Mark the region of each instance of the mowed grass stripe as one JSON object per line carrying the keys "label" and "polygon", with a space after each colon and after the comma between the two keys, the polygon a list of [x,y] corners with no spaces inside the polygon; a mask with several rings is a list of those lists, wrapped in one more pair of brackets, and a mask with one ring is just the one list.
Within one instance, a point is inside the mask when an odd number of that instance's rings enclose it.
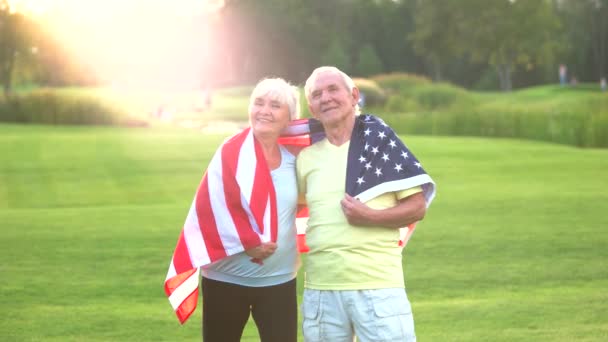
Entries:
{"label": "mowed grass stripe", "polygon": [[[225,135],[204,135],[195,131],[172,129],[133,129],[0,125],[0,274],[0,303],[7,314],[0,322],[0,333],[7,341],[175,341],[200,339],[200,309],[184,327],[178,324],[163,293],[162,286],[173,248],[196,188],[207,163]],[[572,341],[604,341],[608,335],[607,299],[608,271],[608,231],[608,179],[604,171],[608,166],[608,151],[515,140],[403,136],[405,140],[438,184],[437,198],[404,253],[406,283],[414,311],[418,338],[425,341]],[[255,328],[250,321],[242,340],[257,341]],[[304,276],[300,273],[299,294]]]}

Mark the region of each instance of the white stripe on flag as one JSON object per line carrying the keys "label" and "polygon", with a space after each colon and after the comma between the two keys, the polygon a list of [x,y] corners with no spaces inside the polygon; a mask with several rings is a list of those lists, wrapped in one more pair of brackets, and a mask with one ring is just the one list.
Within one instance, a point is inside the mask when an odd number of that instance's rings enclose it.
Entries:
{"label": "white stripe on flag", "polygon": [[304,122],[299,122],[294,124],[293,122],[286,128],[283,130],[282,134],[287,136],[291,136],[307,134],[310,133],[310,129],[308,121],[302,121]]}
{"label": "white stripe on flag", "polygon": [[244,196],[247,202],[247,205],[243,207],[248,207],[251,200],[251,196],[253,192],[253,187],[256,174],[255,173],[257,165],[254,140],[252,131],[251,129],[243,143],[239,152],[238,163],[236,175],[236,180],[240,187],[242,196]]}
{"label": "white stripe on flag", "polygon": [[298,217],[300,218],[296,218],[295,222],[297,231],[297,234],[306,234],[307,223],[309,218],[310,217]]}
{"label": "white stripe on flag", "polygon": [[248,220],[251,225],[253,230],[259,235],[260,233],[260,228],[259,228],[254,216],[249,205],[249,199],[246,199],[241,193],[241,200],[242,206],[247,215]]}
{"label": "white stripe on flag", "polygon": [[169,300],[174,310],[177,310],[180,305],[184,302],[184,300],[198,288],[199,283],[198,278],[199,280],[200,269],[197,268],[197,271],[193,273],[190,277],[177,287],[169,297]]}
{"label": "white stripe on flag", "polygon": [[393,192],[408,189],[417,186],[422,186],[427,183],[433,184],[431,187],[423,187],[427,207],[429,206],[435,195],[434,184],[433,180],[426,174],[422,174],[413,177],[381,183],[355,196],[359,200],[364,203],[382,194],[389,192]]}
{"label": "white stripe on flag", "polygon": [[172,259],[170,264],[166,279],[165,281],[173,277],[177,274],[174,266],[173,259]]}
{"label": "white stripe on flag", "polygon": [[203,239],[198,220],[198,216],[196,210],[196,198],[195,198],[188,214],[184,227],[184,237],[187,247],[190,259],[195,265],[194,266],[202,265],[210,263],[210,258],[205,244]]}
{"label": "white stripe on flag", "polygon": [[264,215],[263,219],[264,231],[261,238],[263,242],[267,242],[271,241],[271,215],[271,209],[270,196],[268,196],[267,199]]}
{"label": "white stripe on flag", "polygon": [[217,230],[225,250],[228,255],[237,253],[243,251],[243,246],[241,245],[240,238],[231,214],[227,207],[222,176],[222,167],[220,158],[214,158],[208,167],[207,174],[208,192],[210,196],[210,203],[216,223]]}

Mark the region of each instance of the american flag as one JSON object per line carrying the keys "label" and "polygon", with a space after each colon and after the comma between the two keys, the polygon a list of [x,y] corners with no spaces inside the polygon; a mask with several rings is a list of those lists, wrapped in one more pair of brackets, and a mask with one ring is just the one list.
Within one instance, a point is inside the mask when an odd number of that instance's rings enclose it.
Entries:
{"label": "american flag", "polygon": [[428,206],[433,200],[435,193],[435,183],[425,171],[419,161],[385,122],[379,118],[369,114],[357,116],[349,148],[347,165],[346,192],[350,195],[366,202],[384,193],[404,190],[417,186],[421,186]]}
{"label": "american flag", "polygon": [[276,241],[277,231],[277,219],[276,196],[269,169],[267,165],[260,145],[255,139],[250,128],[228,139],[218,150],[211,161],[198,188],[175,249],[165,282],[165,292],[179,320],[183,324],[195,310],[197,304],[200,267],[258,245],[263,242]]}
{"label": "american flag", "polygon": [[[435,195],[435,183],[423,168],[421,163],[399,138],[391,128],[380,118],[372,115],[366,114],[357,117],[351,138],[348,154],[346,182],[346,193],[365,202],[385,193],[409,189],[421,185],[428,209]],[[400,229],[400,238],[398,242],[400,246],[405,247],[415,230],[416,222]]]}
{"label": "american flag", "polygon": [[[345,192],[354,197],[359,199],[364,203],[378,196],[388,192],[393,192],[421,186],[428,207],[431,203],[435,195],[435,184],[431,177],[426,173],[419,161],[394,132],[381,118],[368,114],[357,116],[349,146],[346,176]],[[310,135],[309,144],[316,142],[324,137],[322,127],[316,119],[305,119],[296,124],[295,128],[289,127],[289,132],[301,134],[307,133],[306,120],[308,120],[308,128]],[[399,244],[404,248],[415,229],[416,222],[401,229]],[[303,231],[301,225],[306,223],[299,219],[298,230]]]}

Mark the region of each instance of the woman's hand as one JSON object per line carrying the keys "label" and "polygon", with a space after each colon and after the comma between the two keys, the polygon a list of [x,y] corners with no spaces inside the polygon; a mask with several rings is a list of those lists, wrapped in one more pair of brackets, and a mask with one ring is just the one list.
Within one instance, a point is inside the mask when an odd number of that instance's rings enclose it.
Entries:
{"label": "woman's hand", "polygon": [[252,258],[260,261],[270,256],[275,252],[277,248],[277,244],[273,242],[266,242],[256,247],[246,250],[245,251],[246,254],[252,257]]}

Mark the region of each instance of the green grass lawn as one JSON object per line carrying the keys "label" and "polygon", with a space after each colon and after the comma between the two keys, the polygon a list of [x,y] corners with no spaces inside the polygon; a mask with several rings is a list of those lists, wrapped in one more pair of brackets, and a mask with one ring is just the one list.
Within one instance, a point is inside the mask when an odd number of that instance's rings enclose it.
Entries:
{"label": "green grass lawn", "polygon": [[[180,327],[163,292],[163,283],[175,243],[204,168],[224,135],[203,135],[195,131],[168,128],[136,129],[0,125],[0,303],[4,316],[0,323],[0,337],[5,341],[200,341],[200,308],[186,325]],[[404,263],[408,292],[414,312],[419,341],[608,341],[608,151],[513,140],[414,136],[403,138],[438,184],[437,198],[405,251]],[[248,325],[243,341],[257,341],[255,328]]]}

